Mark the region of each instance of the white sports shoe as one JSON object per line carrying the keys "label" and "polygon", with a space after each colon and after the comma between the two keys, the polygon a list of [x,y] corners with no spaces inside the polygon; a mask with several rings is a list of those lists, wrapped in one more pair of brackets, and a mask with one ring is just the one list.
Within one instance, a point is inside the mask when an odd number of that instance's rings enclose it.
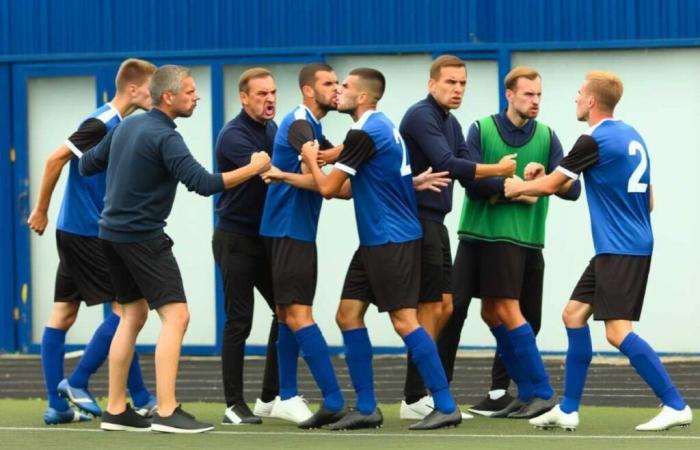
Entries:
{"label": "white sports shoe", "polygon": [[259,417],[271,417],[271,413],[275,403],[280,400],[280,396],[276,396],[272,401],[268,402],[264,402],[259,398],[256,399],[256,401],[253,413]]}
{"label": "white sports shoe", "polygon": [[668,406],[663,406],[661,412],[649,421],[636,427],[636,431],[663,431],[678,426],[684,427],[689,425],[692,421],[692,412],[688,405],[680,411],[674,409]]}
{"label": "white sports shoe", "polygon": [[419,400],[408,405],[405,400],[402,400],[400,408],[400,419],[405,420],[421,420],[423,419],[434,410],[434,406],[433,397],[426,395]]}
{"label": "white sports shoe", "polygon": [[277,418],[293,422],[298,424],[305,421],[314,415],[309,409],[305,400],[300,396],[298,395],[286,400],[276,400],[273,405],[269,417],[273,418]]}
{"label": "white sports shoe", "polygon": [[462,420],[466,420],[473,419],[474,417],[474,416],[466,412],[462,411],[461,412]]}
{"label": "white sports shoe", "polygon": [[557,404],[550,410],[536,417],[529,420],[530,424],[538,428],[546,429],[557,428],[561,428],[568,431],[573,431],[579,426],[579,416],[577,411],[570,413],[563,412]]}

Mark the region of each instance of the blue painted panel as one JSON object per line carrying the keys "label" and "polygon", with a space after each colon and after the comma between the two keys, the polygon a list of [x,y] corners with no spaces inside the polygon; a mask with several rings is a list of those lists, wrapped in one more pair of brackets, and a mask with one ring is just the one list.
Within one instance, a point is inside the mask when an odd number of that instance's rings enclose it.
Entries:
{"label": "blue painted panel", "polygon": [[470,44],[477,45],[493,44],[688,39],[700,39],[700,8],[698,0],[358,0],[351,2],[312,0],[260,0],[255,2],[224,0],[118,0],[0,0],[0,55],[45,55],[99,53],[138,55],[151,52],[253,49],[315,48],[320,51],[328,47]]}
{"label": "blue painted panel", "polygon": [[14,215],[13,206],[13,175],[12,164],[9,157],[11,144],[10,131],[10,110],[11,106],[10,97],[10,70],[8,65],[0,65],[0,97],[9,100],[0,102],[0,247],[3,251],[0,251],[0,352],[13,352],[16,348],[16,341],[15,336],[16,328],[13,314],[15,298],[14,293],[14,243],[13,220]]}

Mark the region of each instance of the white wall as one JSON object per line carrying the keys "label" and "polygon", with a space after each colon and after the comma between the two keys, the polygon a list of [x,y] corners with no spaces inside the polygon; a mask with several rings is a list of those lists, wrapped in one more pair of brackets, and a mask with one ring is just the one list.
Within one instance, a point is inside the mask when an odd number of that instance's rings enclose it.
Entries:
{"label": "white wall", "polygon": [[[48,77],[30,79],[27,86],[28,96],[28,127],[30,198],[30,208],[35,207],[41,177],[46,159],[77,127],[95,108],[95,77]],[[34,342],[40,342],[44,327],[51,314],[54,297],[54,284],[58,260],[55,237],[55,226],[58,216],[68,175],[68,165],[66,165],[54,191],[48,214],[49,222],[43,235],[39,236],[33,232],[30,233],[31,263],[32,337]],[[67,343],[79,343],[88,342],[96,325],[102,321],[102,307],[93,308],[83,308],[79,315],[82,326],[76,326],[67,336]],[[66,99],[70,99],[70,107],[67,107]]]}

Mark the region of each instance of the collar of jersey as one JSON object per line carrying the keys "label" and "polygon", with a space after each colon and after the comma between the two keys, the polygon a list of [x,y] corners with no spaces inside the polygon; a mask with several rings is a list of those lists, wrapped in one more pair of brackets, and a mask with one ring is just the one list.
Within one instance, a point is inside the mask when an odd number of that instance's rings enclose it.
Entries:
{"label": "collar of jersey", "polygon": [[368,119],[371,115],[377,112],[376,110],[368,110],[363,113],[363,115],[352,125],[351,129],[362,129],[362,128]]}
{"label": "collar of jersey", "polygon": [[602,124],[605,122],[610,121],[620,121],[620,119],[612,117],[608,118],[603,119],[595,125],[591,127],[587,130],[585,134],[590,135]]}
{"label": "collar of jersey", "polygon": [[123,119],[123,118],[120,113],[111,103],[112,102],[108,102],[107,104],[109,108],[113,110],[115,112],[121,122]]}
{"label": "collar of jersey", "polygon": [[302,103],[302,104],[299,105],[299,107],[304,109],[307,113],[310,118],[317,124],[320,124],[320,122],[314,115],[308,107]]}

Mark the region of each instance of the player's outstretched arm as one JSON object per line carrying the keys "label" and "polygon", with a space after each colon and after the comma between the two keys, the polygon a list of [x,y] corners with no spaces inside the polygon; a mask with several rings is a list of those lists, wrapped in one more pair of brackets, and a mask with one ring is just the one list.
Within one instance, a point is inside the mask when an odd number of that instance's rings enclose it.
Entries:
{"label": "player's outstretched arm", "polygon": [[27,221],[28,227],[41,236],[45,230],[48,223],[48,210],[53,192],[62,170],[66,163],[71,160],[74,155],[64,143],[55,150],[51,154],[46,161],[41,179],[37,202]]}
{"label": "player's outstretched arm", "polygon": [[302,146],[302,159],[309,170],[318,187],[318,191],[326,198],[330,199],[339,195],[344,185],[349,178],[347,173],[335,168],[327,175],[321,170],[318,164],[318,156],[319,146],[317,141],[309,141]]}
{"label": "player's outstretched arm", "polygon": [[505,156],[496,164],[487,164],[477,163],[474,178],[476,180],[489,177],[500,176],[509,177],[513,175],[517,166],[516,158],[518,154],[514,153]]}
{"label": "player's outstretched arm", "polygon": [[510,178],[506,179],[504,186],[504,190],[506,198],[515,198],[523,195],[538,196],[536,197],[551,195],[558,191],[571,179],[559,171],[555,171],[547,175],[531,181],[523,181],[522,179]]}
{"label": "player's outstretched arm", "polygon": [[260,151],[251,154],[251,160],[247,165],[231,171],[222,173],[222,177],[224,182],[224,188],[227,190],[232,188],[248,180],[253,177],[261,174],[267,171],[271,168],[270,159],[269,155],[265,151]]}
{"label": "player's outstretched arm", "polygon": [[332,164],[336,162],[340,155],[345,145],[342,144],[326,150],[319,150],[318,157],[317,161],[320,167],[322,167],[328,164]]}

